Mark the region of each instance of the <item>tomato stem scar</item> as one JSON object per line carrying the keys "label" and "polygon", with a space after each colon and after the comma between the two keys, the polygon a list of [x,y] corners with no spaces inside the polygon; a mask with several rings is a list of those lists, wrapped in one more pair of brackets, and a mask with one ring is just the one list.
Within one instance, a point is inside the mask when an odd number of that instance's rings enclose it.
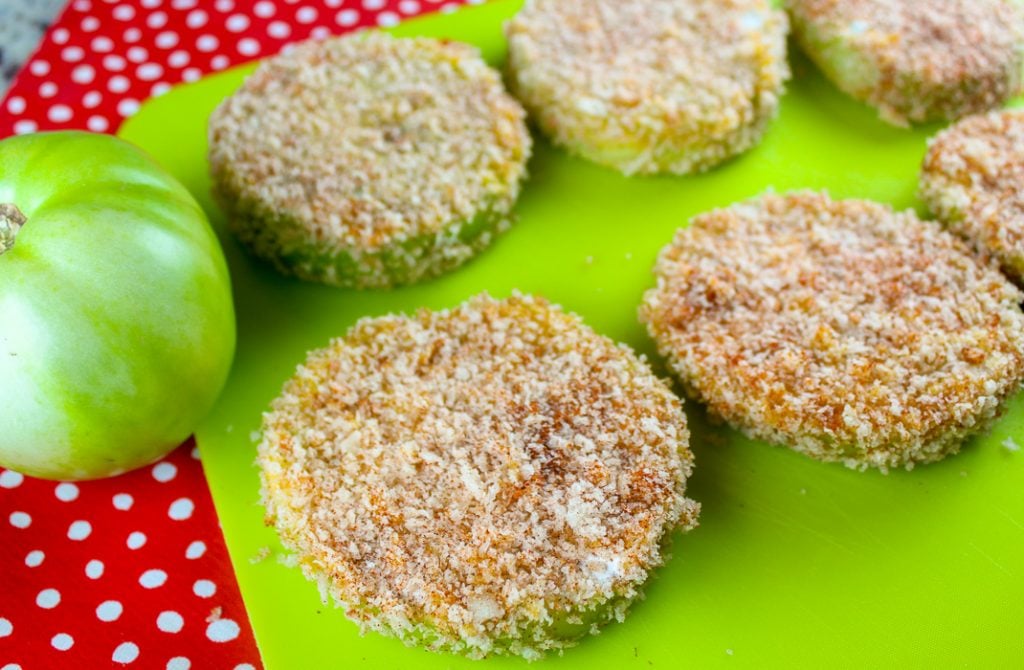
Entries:
{"label": "tomato stem scar", "polygon": [[25,223],[27,219],[16,205],[9,203],[0,203],[0,256],[14,246],[16,235]]}

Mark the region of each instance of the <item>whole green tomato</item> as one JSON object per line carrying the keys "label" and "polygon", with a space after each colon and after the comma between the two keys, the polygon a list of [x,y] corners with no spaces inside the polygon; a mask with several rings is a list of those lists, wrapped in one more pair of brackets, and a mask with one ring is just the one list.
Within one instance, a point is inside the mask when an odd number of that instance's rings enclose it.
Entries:
{"label": "whole green tomato", "polygon": [[79,132],[57,132],[13,137],[0,141],[0,465],[34,476],[59,479],[85,479],[112,475],[152,462],[186,439],[211,407],[226,380],[235,348],[235,323],[228,271],[220,246],[200,207],[186,189],[140,150],[116,137]]}

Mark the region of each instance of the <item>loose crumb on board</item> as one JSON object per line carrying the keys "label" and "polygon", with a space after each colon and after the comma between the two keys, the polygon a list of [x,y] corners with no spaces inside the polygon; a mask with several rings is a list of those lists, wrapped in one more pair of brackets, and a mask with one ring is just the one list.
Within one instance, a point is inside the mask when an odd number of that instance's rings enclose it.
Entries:
{"label": "loose crumb on board", "polygon": [[261,563],[267,559],[271,554],[271,549],[267,546],[263,546],[258,549],[255,555],[249,558],[250,564],[256,564]]}
{"label": "loose crumb on board", "polygon": [[1010,452],[1017,452],[1021,449],[1020,445],[1016,443],[1013,437],[1007,437],[1001,444],[1003,448]]}

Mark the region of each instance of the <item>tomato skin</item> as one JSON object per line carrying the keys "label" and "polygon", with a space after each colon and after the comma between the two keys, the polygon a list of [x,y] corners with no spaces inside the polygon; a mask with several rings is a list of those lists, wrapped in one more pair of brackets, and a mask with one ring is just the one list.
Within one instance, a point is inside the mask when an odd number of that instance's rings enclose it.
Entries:
{"label": "tomato skin", "polygon": [[12,247],[0,255],[0,465],[34,476],[59,479],[83,479],[109,476],[152,462],[186,439],[210,408],[226,380],[234,352],[236,332],[229,274],[219,243],[200,207],[186,189],[137,147],[111,136],[77,132],[55,132],[13,137],[0,141],[0,203],[13,203],[26,217]]}

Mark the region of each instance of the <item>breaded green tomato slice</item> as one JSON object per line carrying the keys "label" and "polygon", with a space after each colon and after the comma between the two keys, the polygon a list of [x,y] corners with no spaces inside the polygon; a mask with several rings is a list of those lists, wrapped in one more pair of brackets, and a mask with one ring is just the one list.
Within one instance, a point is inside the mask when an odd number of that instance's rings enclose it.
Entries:
{"label": "breaded green tomato slice", "polygon": [[697,216],[661,253],[655,268],[658,284],[645,295],[640,317],[689,392],[707,404],[710,411],[754,438],[784,445],[823,461],[839,461],[856,468],[906,466],[938,460],[957,451],[966,437],[989,426],[1024,380],[1024,314],[1018,306],[1024,295],[1001,275],[995,265],[973,254],[967,245],[937,224],[863,200],[832,200],[825,194],[800,192],[787,195],[769,195]]}
{"label": "breaded green tomato slice", "polygon": [[360,625],[433,650],[446,650],[476,657],[508,653],[532,659],[571,644],[611,620],[621,620],[652,570],[664,560],[664,548],[673,529],[695,526],[699,506],[683,495],[693,465],[681,403],[632,351],[595,333],[577,318],[537,298],[518,295],[499,301],[482,294],[451,310],[365,319],[324,349],[312,352],[265,415],[259,457],[267,516],[309,579],[316,580]]}
{"label": "breaded green tomato slice", "polygon": [[1005,110],[967,117],[930,140],[920,179],[920,196],[934,214],[954,232],[971,241],[975,246],[996,256],[1005,271],[1019,283],[1024,283],[1024,110]]}
{"label": "breaded green tomato slice", "polygon": [[786,57],[787,17],[764,0],[528,0],[520,13],[505,26],[509,45],[508,69],[511,87],[546,134],[573,153],[626,174],[672,173],[681,174],[705,170],[756,145],[776,111],[789,72]]}
{"label": "breaded green tomato slice", "polygon": [[1016,0],[785,0],[796,38],[802,48],[836,86],[850,96],[877,108],[882,119],[896,125],[937,120],[953,120],[968,114],[997,108],[1020,92],[1024,62],[1024,12]]}
{"label": "breaded green tomato slice", "polygon": [[465,262],[509,226],[532,145],[521,106],[504,91],[499,74],[486,65],[475,48],[460,43],[422,38],[402,40],[374,32],[301,44],[290,51],[264,61],[238,91],[217,107],[209,122],[210,161],[214,193],[239,241],[286,274],[339,286],[363,288],[407,284],[440,274]]}

